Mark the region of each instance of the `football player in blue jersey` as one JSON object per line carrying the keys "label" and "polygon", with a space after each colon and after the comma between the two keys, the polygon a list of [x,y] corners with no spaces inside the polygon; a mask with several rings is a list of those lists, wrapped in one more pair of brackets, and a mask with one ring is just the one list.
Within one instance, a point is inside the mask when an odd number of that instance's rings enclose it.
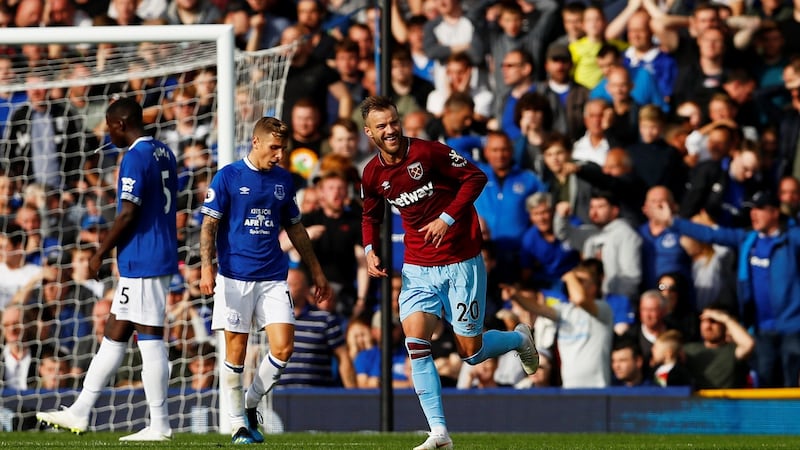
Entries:
{"label": "football player in blue jersey", "polygon": [[[280,247],[278,237],[282,227],[310,270],[316,288],[315,300],[321,307],[333,297],[329,284],[314,253],[295,200],[295,191],[291,174],[279,165],[286,151],[289,135],[288,126],[280,120],[264,116],[254,126],[251,151],[245,158],[221,169],[212,180],[201,212],[204,216],[201,232],[201,292],[206,295],[214,294],[213,330],[224,330],[226,353],[221,375],[229,386],[222,395],[228,395],[233,444],[246,444],[263,441],[263,436],[258,429],[257,406],[261,399],[277,382],[293,351],[294,321],[293,306],[287,283],[288,259]],[[260,363],[255,378],[243,398],[242,391],[242,378],[248,335],[252,325],[266,331],[271,349]],[[217,256],[216,269],[213,259]]]}
{"label": "football player in blue jersey", "polygon": [[143,361],[142,380],[150,412],[150,425],[134,434],[119,439],[125,441],[162,441],[172,439],[167,407],[167,392],[169,373],[169,360],[163,340],[166,297],[171,276],[178,271],[176,216],[177,175],[175,155],[166,145],[145,134],[142,107],[133,98],[123,98],[110,105],[106,113],[106,122],[112,143],[119,148],[128,148],[120,165],[117,187],[117,217],[107,237],[89,263],[90,274],[96,277],[105,256],[116,246],[119,277],[103,341],[87,372],[82,391],[72,406],[59,411],[37,413],[37,419],[43,423],[79,434],[87,430],[90,412],[111,375],[115,374],[125,355],[128,341],[135,330]]}

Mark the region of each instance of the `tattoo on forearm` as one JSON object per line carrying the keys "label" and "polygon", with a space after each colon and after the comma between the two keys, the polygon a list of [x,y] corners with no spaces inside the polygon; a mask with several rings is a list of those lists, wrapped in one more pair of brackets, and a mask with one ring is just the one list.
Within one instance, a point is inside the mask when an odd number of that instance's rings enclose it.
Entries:
{"label": "tattoo on forearm", "polygon": [[215,240],[218,228],[218,220],[208,217],[205,217],[201,228],[200,247],[201,266],[209,266],[213,264],[213,259],[216,252],[215,244]]}
{"label": "tattoo on forearm", "polygon": [[314,265],[317,261],[312,245],[305,228],[301,225],[295,225],[286,228],[287,234],[295,249],[300,255],[304,263],[310,267]]}

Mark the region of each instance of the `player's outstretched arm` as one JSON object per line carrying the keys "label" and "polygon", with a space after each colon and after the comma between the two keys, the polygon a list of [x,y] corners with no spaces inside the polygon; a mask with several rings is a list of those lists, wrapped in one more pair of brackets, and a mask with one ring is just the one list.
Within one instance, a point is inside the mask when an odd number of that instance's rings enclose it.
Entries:
{"label": "player's outstretched arm", "polygon": [[311,241],[305,228],[301,222],[289,225],[285,228],[288,236],[292,243],[295,249],[300,255],[302,260],[310,270],[315,287],[314,295],[318,306],[323,309],[327,302],[331,300],[333,295],[332,290],[315,254],[312,245]]}
{"label": "player's outstretched arm", "polygon": [[558,312],[550,306],[544,304],[538,293],[533,291],[520,289],[518,286],[502,283],[500,285],[502,298],[505,300],[511,300],[519,304],[522,308],[535,315],[544,317],[554,321],[558,321]]}
{"label": "player's outstretched arm", "polygon": [[214,269],[213,260],[216,253],[216,238],[219,222],[216,218],[206,215],[203,220],[201,228],[200,244],[201,272],[200,289],[202,294],[207,295],[213,295],[215,286],[215,279],[216,275]]}
{"label": "player's outstretched arm", "polygon": [[598,308],[596,303],[593,298],[588,298],[582,282],[576,274],[574,270],[565,273],[562,277],[562,280],[566,286],[570,302],[583,309],[594,317],[598,317]]}

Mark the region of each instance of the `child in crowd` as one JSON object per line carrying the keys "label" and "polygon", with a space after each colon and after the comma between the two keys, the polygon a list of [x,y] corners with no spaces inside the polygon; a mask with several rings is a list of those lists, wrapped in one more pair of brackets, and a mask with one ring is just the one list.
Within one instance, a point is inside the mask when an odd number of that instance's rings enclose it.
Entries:
{"label": "child in crowd", "polygon": [[652,348],[652,365],[656,366],[655,375],[655,383],[663,387],[670,386],[683,386],[691,384],[689,373],[681,361],[682,349],[682,338],[680,333],[676,330],[668,330],[657,337]]}
{"label": "child in crowd", "polygon": [[684,163],[679,152],[664,139],[664,116],[661,109],[653,105],[646,105],[640,108],[638,115],[640,142],[626,148],[633,163],[634,172],[645,184],[649,188],[660,185],[668,188],[674,199],[681,199],[683,194],[688,176],[688,168]]}
{"label": "child in crowd", "polygon": [[621,51],[627,48],[627,43],[617,40],[606,41],[605,32],[607,21],[601,8],[594,6],[586,7],[583,16],[583,27],[585,36],[569,44],[569,48],[574,65],[574,80],[588,89],[592,89],[603,79],[603,74],[598,64],[597,56],[602,46],[607,43],[616,47]]}

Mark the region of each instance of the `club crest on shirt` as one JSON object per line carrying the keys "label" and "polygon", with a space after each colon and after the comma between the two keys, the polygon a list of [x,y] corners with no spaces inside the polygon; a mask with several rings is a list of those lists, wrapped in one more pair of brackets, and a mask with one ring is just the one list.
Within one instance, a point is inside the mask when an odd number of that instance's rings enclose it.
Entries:
{"label": "club crest on shirt", "polygon": [[666,233],[668,234],[665,234],[662,240],[662,246],[665,248],[671,248],[675,247],[678,243],[678,239],[675,234],[671,233]]}
{"label": "club crest on shirt", "polygon": [[274,191],[274,195],[277,200],[283,200],[285,197],[285,190],[283,185],[276,185]]}
{"label": "club crest on shirt", "polygon": [[407,170],[411,178],[415,180],[420,180],[423,175],[423,168],[421,162],[415,162],[407,166]]}

